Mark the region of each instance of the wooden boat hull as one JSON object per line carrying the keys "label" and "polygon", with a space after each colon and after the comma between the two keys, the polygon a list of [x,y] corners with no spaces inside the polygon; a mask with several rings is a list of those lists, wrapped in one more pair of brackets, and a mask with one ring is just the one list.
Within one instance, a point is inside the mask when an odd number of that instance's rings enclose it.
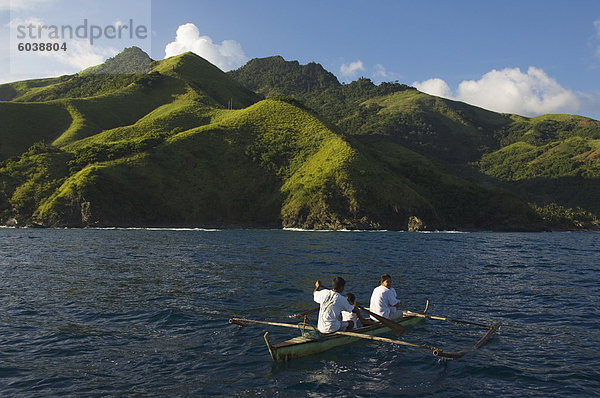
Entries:
{"label": "wooden boat hull", "polygon": [[[268,339],[268,331],[264,337],[271,356],[275,362],[282,362],[293,359],[316,354],[344,345],[356,342],[363,339],[356,337],[334,334],[322,336],[317,339],[304,336],[296,337],[274,345],[271,345]],[[391,332],[391,329],[378,323],[377,324],[356,329],[352,332],[368,335],[375,336]],[[415,325],[423,321],[423,318],[408,316],[395,321],[405,327]],[[426,313],[427,309],[422,314]]]}

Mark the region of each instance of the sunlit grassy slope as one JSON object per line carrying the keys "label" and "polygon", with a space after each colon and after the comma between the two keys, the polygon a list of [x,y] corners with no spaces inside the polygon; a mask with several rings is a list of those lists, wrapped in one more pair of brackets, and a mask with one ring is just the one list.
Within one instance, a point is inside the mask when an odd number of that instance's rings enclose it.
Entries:
{"label": "sunlit grassy slope", "polygon": [[[489,201],[500,197],[452,176],[437,171],[434,165],[418,154],[398,146],[379,145],[378,152],[388,157],[379,159],[367,156],[306,111],[284,101],[266,100],[241,110],[213,110],[209,124],[172,135],[151,149],[114,160],[91,164],[67,178],[57,190],[36,209],[34,216],[39,222],[55,225],[153,225],[258,226],[314,228],[367,228],[406,229],[410,215],[418,217],[431,227],[468,225],[474,229],[488,224]],[[481,208],[477,214],[461,219],[456,217],[454,206],[474,206]],[[463,192],[460,200],[449,199],[442,194],[447,189]],[[504,210],[514,213],[513,205],[520,202],[515,198],[508,198]]]}
{"label": "sunlit grassy slope", "polygon": [[[0,221],[20,225],[32,222],[52,226],[216,226],[377,229],[514,229],[527,230],[541,228],[540,219],[527,203],[511,192],[497,188],[486,188],[453,174],[451,164],[481,161],[481,168],[492,177],[495,165],[503,160],[501,151],[531,135],[525,127],[548,122],[500,114],[426,95],[400,84],[374,85],[365,79],[343,86],[316,64],[309,67],[293,66],[297,99],[273,98],[265,100],[205,60],[190,53],[149,64],[146,74],[130,68],[148,60],[136,50],[128,50],[138,61],[120,55],[102,65],[73,76],[0,85],[0,115],[6,115],[7,124],[0,129]],[[570,145],[579,148],[580,127],[569,132]],[[286,62],[276,58],[280,76],[285,76]],[[591,126],[586,139],[595,146],[595,126]],[[312,96],[322,92],[322,97],[302,97],[304,83]],[[263,86],[270,81],[268,74],[257,81]],[[554,143],[531,141],[535,147]],[[586,158],[595,156],[590,146]],[[128,73],[111,74],[114,69]],[[279,87],[273,92],[286,94]]]}
{"label": "sunlit grassy slope", "polygon": [[475,160],[488,150],[497,147],[495,132],[511,123],[509,116],[489,111],[463,103],[425,94],[415,90],[407,90],[398,93],[370,99],[362,103],[358,111],[352,113],[345,119],[345,123],[350,126],[354,134],[382,134],[399,143],[422,153],[454,163]]}
{"label": "sunlit grassy slope", "polygon": [[[113,224],[136,223],[163,225],[173,224],[232,225],[281,225],[281,207],[286,195],[280,189],[284,180],[295,173],[306,160],[324,148],[332,146],[348,147],[346,143],[313,117],[296,107],[281,101],[264,101],[242,110],[214,110],[211,116],[215,122],[175,134],[153,149],[145,153],[101,164],[90,165],[64,182],[63,186],[38,211],[39,218],[59,222],[62,215],[68,213],[67,208],[86,199],[92,203],[87,209],[94,222]],[[110,192],[116,192],[109,206],[103,198]],[[103,181],[101,191],[96,181]]]}
{"label": "sunlit grassy slope", "polygon": [[[60,147],[111,129],[130,126],[159,108],[165,109],[201,103],[213,107],[224,107],[231,99],[234,107],[245,107],[261,99],[208,62],[190,52],[179,56],[154,63],[152,71],[146,74],[94,74],[89,72],[71,76],[6,84],[0,86],[0,98],[12,101],[0,103],[0,117],[8,122],[0,126],[0,160],[20,154],[36,142],[43,141],[54,144]],[[173,121],[171,129],[176,128],[177,121]],[[40,99],[45,102],[31,103]]]}
{"label": "sunlit grassy slope", "polygon": [[485,154],[477,164],[482,172],[500,181],[529,200],[543,206],[557,203],[570,208],[578,207],[600,215],[600,122],[587,118],[568,115],[546,115],[530,119],[516,118],[515,124],[503,131],[502,141],[506,144],[501,149]]}
{"label": "sunlit grassy slope", "polygon": [[[596,140],[600,139],[600,122],[584,117],[572,115],[547,115],[531,118],[493,112],[463,103],[424,94],[410,87],[395,83],[383,83],[377,86],[364,78],[348,84],[330,80],[327,72],[314,66],[309,69],[293,61],[286,61],[279,57],[270,57],[252,61],[230,74],[244,84],[262,94],[286,96],[299,100],[325,120],[337,126],[343,135],[365,144],[375,141],[397,144],[433,159],[437,166],[484,186],[511,190],[523,198],[540,206],[554,204],[570,207],[580,207],[600,213],[600,178]],[[293,76],[289,81],[280,77],[286,74]],[[374,156],[379,158],[380,152],[376,150]],[[319,91],[313,88],[323,86]]]}
{"label": "sunlit grassy slope", "polygon": [[[89,221],[112,224],[135,223],[163,225],[176,224],[281,226],[282,222],[290,226],[335,227],[343,226],[345,214],[335,214],[327,206],[325,182],[337,173],[344,174],[343,169],[353,152],[347,143],[312,116],[298,108],[285,102],[269,100],[260,102],[246,109],[213,111],[211,124],[180,132],[146,153],[98,165],[91,165],[66,180],[59,190],[41,206],[37,214],[39,219],[62,223],[61,215],[70,213],[67,209],[86,200],[92,203],[84,210],[92,217]],[[310,202],[306,219],[298,221],[292,208],[297,202],[298,191],[308,191],[304,200],[324,203],[323,214],[311,214]],[[352,194],[339,187],[331,187],[342,196]],[[313,163],[324,154],[332,157],[329,161]],[[297,183],[282,188],[288,178]],[[286,222],[282,220],[282,205],[286,210]],[[114,198],[108,203],[104,199],[107,194]]]}
{"label": "sunlit grassy slope", "polygon": [[301,66],[295,61],[285,61],[280,56],[253,60],[229,74],[260,94],[286,96],[299,100],[326,120],[338,126],[345,135],[382,135],[402,145],[426,155],[452,162],[476,161],[488,148],[497,149],[498,144],[494,132],[514,122],[507,116],[462,103],[424,94],[411,87],[396,83],[383,83],[375,86],[369,79],[362,78],[348,84],[341,84],[319,65],[311,64]]}

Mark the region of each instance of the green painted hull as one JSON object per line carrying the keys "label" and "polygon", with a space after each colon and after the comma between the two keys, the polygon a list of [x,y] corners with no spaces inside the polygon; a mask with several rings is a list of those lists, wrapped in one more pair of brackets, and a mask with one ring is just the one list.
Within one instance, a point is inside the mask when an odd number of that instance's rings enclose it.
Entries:
{"label": "green painted hull", "polygon": [[[273,345],[270,344],[265,333],[265,340],[270,353],[275,362],[282,362],[293,359],[316,354],[329,350],[336,347],[356,342],[363,339],[356,337],[334,334],[317,339],[301,336]],[[353,330],[353,332],[374,336],[392,332],[391,329],[380,324],[374,325]],[[396,321],[403,326],[411,326],[422,322],[424,318],[412,317],[406,317]]]}

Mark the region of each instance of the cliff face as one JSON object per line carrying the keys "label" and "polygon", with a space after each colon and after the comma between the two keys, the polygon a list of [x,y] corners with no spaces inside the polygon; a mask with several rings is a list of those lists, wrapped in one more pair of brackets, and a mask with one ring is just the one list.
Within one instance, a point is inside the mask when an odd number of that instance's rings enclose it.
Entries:
{"label": "cliff face", "polygon": [[[150,69],[135,69],[149,60],[133,48],[124,54],[74,76],[0,85],[0,114],[10,115],[0,130],[0,221],[6,224],[83,227],[88,226],[172,226],[419,230],[448,229],[539,230],[545,228],[542,212],[532,206],[509,183],[495,175],[506,150],[528,134],[514,128],[515,123],[536,123],[532,120],[497,114],[463,104],[425,95],[405,85],[386,83],[376,86],[365,78],[344,86],[318,64],[300,65],[278,57],[250,61],[247,66],[227,74],[191,52],[150,64]],[[585,130],[591,143],[599,128],[590,120]],[[591,176],[596,157],[579,157],[591,161]],[[571,137],[582,135],[571,130]]]}

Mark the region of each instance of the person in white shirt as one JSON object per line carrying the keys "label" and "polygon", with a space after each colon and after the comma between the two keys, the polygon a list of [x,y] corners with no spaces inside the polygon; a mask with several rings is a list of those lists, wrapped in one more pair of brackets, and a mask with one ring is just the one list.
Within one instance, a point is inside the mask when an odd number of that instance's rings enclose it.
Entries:
{"label": "person in white shirt", "polygon": [[347,293],[346,298],[350,304],[355,307],[355,311],[352,312],[342,311],[342,321],[352,321],[354,324],[353,330],[363,326],[367,326],[373,324],[372,320],[363,318],[358,307],[358,303],[356,301],[355,295],[351,293]]}
{"label": "person in white shirt", "polygon": [[320,304],[319,316],[317,328],[321,333],[331,333],[340,330],[351,330],[354,326],[353,321],[342,321],[342,311],[353,312],[355,307],[351,305],[345,297],[341,295],[345,286],[345,280],[340,277],[334,277],[332,283],[332,290],[327,289],[319,290],[323,287],[318,279],[315,283],[315,289],[313,293],[314,301]]}
{"label": "person in white shirt", "polygon": [[[385,274],[380,277],[380,285],[374,289],[371,298],[369,311],[379,315],[391,319],[395,319],[402,316],[402,312],[396,310],[400,306],[405,306],[397,298],[395,289],[391,288],[392,281],[390,274]],[[376,320],[372,315],[371,319]]]}

